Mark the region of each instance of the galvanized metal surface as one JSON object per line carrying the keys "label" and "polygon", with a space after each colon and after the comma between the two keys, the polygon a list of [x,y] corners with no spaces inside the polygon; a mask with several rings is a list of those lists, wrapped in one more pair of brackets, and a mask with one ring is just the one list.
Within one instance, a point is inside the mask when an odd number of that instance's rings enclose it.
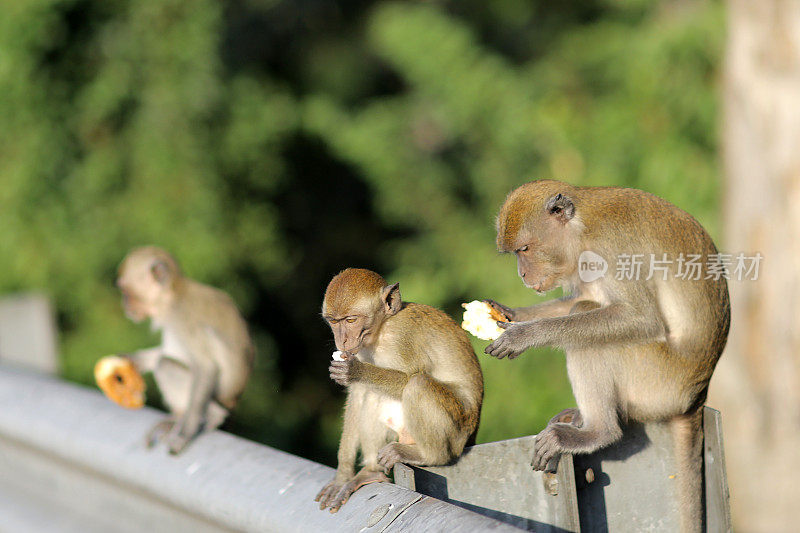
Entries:
{"label": "galvanized metal surface", "polygon": [[642,532],[669,531],[679,531],[679,522],[672,438],[667,426],[660,424],[632,424],[626,428],[622,440],[612,446],[589,455],[574,455],[576,476],[580,476],[591,467],[595,479],[592,483],[581,486],[578,490],[581,532],[632,531]]}
{"label": "galvanized metal surface", "polygon": [[478,445],[465,449],[464,455],[453,465],[421,468],[399,465],[395,467],[395,482],[405,487],[480,513],[527,530],[546,532],[578,532],[579,526],[576,490],[571,456],[566,455],[561,458],[557,474],[545,474],[533,471],[530,466],[535,436],[520,438]]}
{"label": "galvanized metal surface", "polygon": [[[672,436],[665,423],[632,424],[626,428],[623,438],[619,443],[589,455],[574,455],[576,479],[580,478],[587,469],[592,469],[595,481],[589,484],[579,484],[578,491],[581,531],[585,533],[625,531],[648,532],[679,531],[679,506],[677,494],[677,475]],[[730,521],[719,412],[705,407],[704,415],[707,530],[713,532],[730,530]]]}
{"label": "galvanized metal surface", "polygon": [[704,454],[706,505],[706,520],[708,532],[723,533],[732,531],[730,508],[730,498],[725,465],[721,415],[719,411],[706,407],[704,411]]}
{"label": "galvanized metal surface", "polygon": [[388,483],[372,484],[360,489],[336,515],[320,510],[313,499],[320,487],[334,476],[331,468],[220,432],[203,435],[179,457],[169,456],[163,447],[148,451],[143,444],[143,434],[164,414],[148,409],[127,412],[106,400],[97,391],[0,365],[0,532],[76,531],[155,532],[258,531],[369,532],[420,531],[518,531],[508,525]]}
{"label": "galvanized metal surface", "polygon": [[48,298],[42,294],[29,293],[3,297],[0,301],[0,362],[45,373],[54,374],[58,371],[58,364],[56,342],[56,330],[53,312]]}
{"label": "galvanized metal surface", "polygon": [[[535,531],[632,532],[678,531],[679,514],[673,441],[666,424],[628,425],[621,441],[593,454],[561,458],[556,479],[558,494],[554,498],[543,484],[548,477],[531,471],[529,464],[532,455],[534,436],[474,446],[456,464],[443,467],[408,467],[402,464],[395,468],[395,479],[398,484],[523,528]],[[720,413],[707,407],[704,412],[706,501],[707,529],[710,533],[731,531],[728,491],[722,444]]]}

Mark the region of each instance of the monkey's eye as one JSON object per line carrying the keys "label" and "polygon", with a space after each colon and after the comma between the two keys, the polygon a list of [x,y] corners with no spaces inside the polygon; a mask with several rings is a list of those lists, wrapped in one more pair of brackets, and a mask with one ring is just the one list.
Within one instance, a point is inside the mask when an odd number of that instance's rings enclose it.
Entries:
{"label": "monkey's eye", "polygon": [[348,317],[345,319],[347,323],[352,323],[356,322],[357,319],[354,317]]}

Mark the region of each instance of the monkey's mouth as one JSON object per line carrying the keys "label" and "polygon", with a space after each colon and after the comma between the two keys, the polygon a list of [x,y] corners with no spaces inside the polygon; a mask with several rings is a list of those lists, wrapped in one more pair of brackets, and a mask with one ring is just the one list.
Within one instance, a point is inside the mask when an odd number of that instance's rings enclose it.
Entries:
{"label": "monkey's mouth", "polygon": [[549,277],[545,277],[534,283],[530,283],[523,279],[523,281],[526,287],[534,290],[538,295],[543,295],[556,287],[555,278]]}
{"label": "monkey's mouth", "polygon": [[145,314],[139,311],[129,304],[127,303],[123,305],[123,309],[126,317],[135,323],[141,323],[145,318]]}
{"label": "monkey's mouth", "polygon": [[344,346],[340,347],[336,346],[342,352],[351,356],[356,354],[360,351],[364,344],[365,338],[369,335],[370,331],[364,329],[360,334],[356,342],[355,346],[348,349]]}
{"label": "monkey's mouth", "polygon": [[364,329],[359,337],[358,342],[358,347],[359,349],[366,343],[370,341],[372,330],[370,329]]}

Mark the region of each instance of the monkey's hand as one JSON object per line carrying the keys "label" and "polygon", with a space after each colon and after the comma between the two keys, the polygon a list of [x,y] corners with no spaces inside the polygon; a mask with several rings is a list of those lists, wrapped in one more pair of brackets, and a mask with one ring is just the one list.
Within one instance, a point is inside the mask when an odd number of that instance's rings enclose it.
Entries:
{"label": "monkey's hand", "polygon": [[345,361],[332,361],[329,367],[330,378],[342,386],[347,386],[358,379],[361,362],[357,360],[354,356],[349,356]]}
{"label": "monkey's hand", "polygon": [[175,425],[175,421],[171,416],[165,419],[160,421],[151,428],[146,435],[145,439],[146,447],[149,449],[155,446],[162,437],[170,432]]}
{"label": "monkey's hand", "polygon": [[505,330],[503,334],[493,342],[485,348],[485,353],[499,359],[506,357],[510,359],[514,359],[527,349],[534,346],[539,346],[539,329],[535,320],[530,322],[507,323],[501,322],[497,322],[498,326]]}
{"label": "monkey's hand", "polygon": [[491,307],[495,312],[504,317],[509,321],[514,321],[515,316],[515,312],[514,310],[491,299],[484,299],[482,301]]}

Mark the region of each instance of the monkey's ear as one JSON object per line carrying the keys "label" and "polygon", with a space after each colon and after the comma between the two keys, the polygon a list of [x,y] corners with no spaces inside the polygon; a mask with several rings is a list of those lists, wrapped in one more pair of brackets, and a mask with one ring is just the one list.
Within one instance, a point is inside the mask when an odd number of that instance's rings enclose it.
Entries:
{"label": "monkey's ear", "polygon": [[399,312],[402,306],[402,300],[399,289],[399,283],[394,283],[393,285],[387,286],[382,289],[382,299],[386,313],[391,316]]}
{"label": "monkey's ear", "polygon": [[169,281],[171,277],[170,269],[165,261],[158,260],[154,262],[151,266],[150,270],[153,277],[158,283],[162,285],[166,285]]}
{"label": "monkey's ear", "polygon": [[549,199],[546,205],[547,212],[563,223],[566,223],[574,217],[575,207],[572,201],[568,196],[559,193]]}

